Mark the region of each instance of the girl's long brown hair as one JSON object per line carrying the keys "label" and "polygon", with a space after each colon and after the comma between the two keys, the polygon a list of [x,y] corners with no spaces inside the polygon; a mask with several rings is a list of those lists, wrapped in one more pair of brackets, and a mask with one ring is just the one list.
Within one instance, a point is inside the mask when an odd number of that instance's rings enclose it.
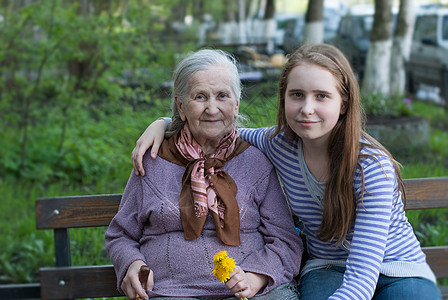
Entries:
{"label": "girl's long brown hair", "polygon": [[[285,96],[290,72],[296,66],[302,63],[311,63],[324,68],[333,74],[338,84],[338,90],[343,101],[344,113],[340,115],[338,122],[331,132],[328,148],[328,152],[330,160],[330,175],[325,192],[323,204],[323,215],[318,237],[324,241],[336,240],[336,246],[343,242],[355,219],[356,207],[356,198],[353,185],[356,167],[359,163],[359,159],[369,155],[360,155],[360,148],[366,144],[361,142],[361,137],[365,138],[370,146],[384,152],[392,160],[400,188],[405,198],[404,184],[401,177],[399,164],[383,146],[365,132],[365,114],[361,104],[360,89],[352,69],[348,61],[339,49],[331,45],[325,44],[304,45],[289,56],[281,75],[279,83],[279,105],[277,119],[277,125],[272,137],[284,131],[287,138],[294,140],[299,138],[287,123],[285,115]],[[363,193],[365,192],[364,175],[362,174]]]}

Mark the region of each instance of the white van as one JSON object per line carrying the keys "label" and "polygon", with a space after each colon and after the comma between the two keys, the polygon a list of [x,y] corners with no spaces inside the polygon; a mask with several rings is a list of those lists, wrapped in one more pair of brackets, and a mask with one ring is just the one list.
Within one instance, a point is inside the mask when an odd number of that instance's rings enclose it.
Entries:
{"label": "white van", "polygon": [[409,60],[406,65],[407,85],[407,89],[411,94],[415,94],[418,90],[421,84],[440,87],[440,96],[445,99],[445,104],[448,103],[448,27],[448,8],[439,8],[437,9],[431,9],[420,12],[416,19],[413,36],[411,51]]}

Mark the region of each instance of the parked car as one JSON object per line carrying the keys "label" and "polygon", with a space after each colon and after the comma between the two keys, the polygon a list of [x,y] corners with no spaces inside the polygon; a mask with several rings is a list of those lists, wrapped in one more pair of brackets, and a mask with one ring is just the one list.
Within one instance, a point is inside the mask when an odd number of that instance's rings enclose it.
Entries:
{"label": "parked car", "polygon": [[301,14],[297,18],[288,20],[284,26],[284,35],[282,47],[285,53],[291,53],[300,46],[303,42],[303,35],[305,24],[305,14]]}
{"label": "parked car", "polygon": [[[338,30],[336,36],[328,42],[338,47],[346,55],[359,79],[362,79],[364,74],[366,58],[370,43],[370,37],[374,21],[374,15],[375,11],[373,6],[369,5],[356,5],[351,7],[345,16],[340,20]],[[393,31],[395,29],[398,11],[397,7],[392,7],[392,21]]]}
{"label": "parked car", "polygon": [[365,12],[367,13],[354,14],[350,14],[343,16],[339,23],[337,34],[333,39],[328,42],[338,47],[346,56],[359,78],[363,77],[365,66],[365,62],[370,42],[370,34],[372,29],[374,18],[373,12]]}
{"label": "parked car", "polygon": [[448,95],[448,8],[440,8],[438,9],[428,9],[421,12],[416,18],[411,49],[410,58],[406,65],[407,85],[407,90],[412,94],[417,92],[421,84],[440,87],[440,96],[445,99],[445,103],[447,103]]}
{"label": "parked car", "polygon": [[[283,44],[283,49],[287,54],[292,52],[303,44],[303,31],[304,33],[306,14],[300,14],[296,18],[288,20],[285,24]],[[323,13],[324,31],[324,43],[332,39],[336,36],[338,27],[340,19],[340,12],[336,9],[332,7],[324,7]]]}

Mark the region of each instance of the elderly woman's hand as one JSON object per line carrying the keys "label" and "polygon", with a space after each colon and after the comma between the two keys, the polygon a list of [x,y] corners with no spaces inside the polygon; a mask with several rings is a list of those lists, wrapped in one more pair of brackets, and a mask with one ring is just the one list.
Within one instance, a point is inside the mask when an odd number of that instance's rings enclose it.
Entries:
{"label": "elderly woman's hand", "polygon": [[[121,288],[125,294],[129,299],[136,299],[138,293],[139,297],[140,295],[140,299],[148,299],[148,296],[146,292],[143,288],[139,280],[139,271],[142,266],[147,264],[141,260],[137,260],[132,263],[129,267],[121,285]],[[146,283],[146,289],[152,290],[154,285],[154,279],[152,270],[151,270]]]}
{"label": "elderly woman's hand", "polygon": [[145,176],[145,171],[143,167],[143,156],[148,148],[152,146],[151,153],[151,158],[156,158],[159,148],[163,141],[164,137],[165,127],[166,127],[164,119],[158,119],[149,125],[145,131],[136,142],[136,145],[132,152],[132,161],[135,174]]}
{"label": "elderly woman's hand", "polygon": [[255,273],[245,272],[237,265],[234,270],[230,275],[230,279],[225,283],[226,288],[232,291],[237,298],[250,298],[254,297],[257,293],[259,291],[266,286],[268,282],[268,278],[267,276]]}

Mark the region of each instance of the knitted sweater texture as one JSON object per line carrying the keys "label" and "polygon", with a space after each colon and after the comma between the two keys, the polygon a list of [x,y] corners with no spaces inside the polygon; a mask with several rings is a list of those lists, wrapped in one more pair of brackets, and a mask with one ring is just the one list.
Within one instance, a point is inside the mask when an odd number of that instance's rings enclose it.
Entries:
{"label": "knitted sweater texture", "polygon": [[269,279],[268,285],[259,294],[264,294],[284,283],[294,283],[294,278],[299,272],[303,245],[295,230],[291,216],[274,168],[265,156],[257,149],[252,146],[226,163],[223,169],[232,177],[239,188],[236,197],[239,206],[241,246],[226,246],[217,237],[212,219],[209,215],[200,238],[188,241],[184,239],[179,210],[179,198],[182,178],[185,168],[160,158],[151,159],[148,151],[144,157],[145,177],[137,176],[132,172],[124,192],[118,212],[105,233],[105,243],[117,275],[118,290],[130,264],[136,260],[144,260],[154,273],[154,290],[148,292],[149,297],[164,296],[191,297],[206,296],[231,296],[232,294],[212,273],[213,265],[213,254],[224,249],[244,271],[267,275]]}

